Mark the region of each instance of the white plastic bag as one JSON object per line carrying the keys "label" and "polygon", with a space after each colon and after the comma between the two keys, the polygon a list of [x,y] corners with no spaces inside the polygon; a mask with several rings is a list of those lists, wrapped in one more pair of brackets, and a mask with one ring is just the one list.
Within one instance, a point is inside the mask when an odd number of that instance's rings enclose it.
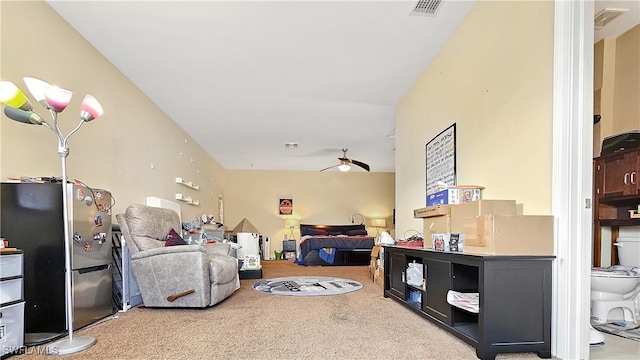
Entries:
{"label": "white plastic bag", "polygon": [[386,245],[392,245],[396,244],[395,240],[386,232],[382,232],[380,235],[380,243]]}

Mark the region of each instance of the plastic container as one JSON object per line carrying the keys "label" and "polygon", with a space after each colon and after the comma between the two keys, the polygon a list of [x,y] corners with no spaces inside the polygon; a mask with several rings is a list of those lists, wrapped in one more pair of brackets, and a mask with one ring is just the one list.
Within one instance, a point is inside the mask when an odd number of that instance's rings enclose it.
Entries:
{"label": "plastic container", "polygon": [[406,278],[407,284],[416,287],[421,287],[423,283],[424,278],[423,271],[424,268],[422,263],[417,263],[414,261],[408,264],[406,271]]}
{"label": "plastic container", "polygon": [[14,254],[10,255],[4,255],[0,256],[0,278],[7,278],[17,276],[21,276],[23,267],[22,260],[22,254]]}
{"label": "plastic container", "polygon": [[23,279],[21,278],[10,280],[2,280],[0,287],[0,304],[3,304],[21,300],[23,296]]}

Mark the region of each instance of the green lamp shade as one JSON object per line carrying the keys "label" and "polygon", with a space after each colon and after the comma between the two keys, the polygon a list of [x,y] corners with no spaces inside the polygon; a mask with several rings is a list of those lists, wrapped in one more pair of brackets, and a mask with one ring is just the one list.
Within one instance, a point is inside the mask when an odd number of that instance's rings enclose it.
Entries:
{"label": "green lamp shade", "polygon": [[27,111],[32,110],[32,106],[26,96],[14,83],[7,81],[0,81],[0,102],[6,105],[14,108],[18,108]]}

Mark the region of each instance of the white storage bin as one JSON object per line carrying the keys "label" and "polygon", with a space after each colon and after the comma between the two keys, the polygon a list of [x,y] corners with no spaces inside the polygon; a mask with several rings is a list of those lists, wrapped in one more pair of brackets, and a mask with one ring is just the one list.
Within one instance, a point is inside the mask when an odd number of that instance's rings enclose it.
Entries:
{"label": "white storage bin", "polygon": [[0,325],[0,351],[0,355],[4,355],[17,350],[24,345],[24,310],[25,302],[9,305],[11,306],[0,307],[0,314],[1,318]]}
{"label": "white storage bin", "polygon": [[0,304],[8,303],[14,301],[22,300],[23,290],[23,281],[22,277],[17,279],[0,281]]}
{"label": "white storage bin", "polygon": [[424,268],[422,263],[417,263],[414,261],[408,264],[406,271],[406,280],[407,284],[416,287],[422,287],[423,282],[424,278],[423,271]]}
{"label": "white storage bin", "polygon": [[22,259],[22,254],[14,254],[10,255],[4,255],[0,256],[0,278],[5,278],[17,276],[21,276],[23,267]]}

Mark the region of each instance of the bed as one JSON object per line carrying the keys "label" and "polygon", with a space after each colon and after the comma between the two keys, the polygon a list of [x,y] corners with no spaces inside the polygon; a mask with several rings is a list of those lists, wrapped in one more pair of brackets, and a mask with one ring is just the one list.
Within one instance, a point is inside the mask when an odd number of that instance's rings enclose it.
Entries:
{"label": "bed", "polygon": [[300,224],[301,240],[296,261],[299,265],[312,266],[322,265],[329,266],[369,265],[371,250],[375,244],[375,237],[368,236],[364,224],[356,225],[320,225]]}

